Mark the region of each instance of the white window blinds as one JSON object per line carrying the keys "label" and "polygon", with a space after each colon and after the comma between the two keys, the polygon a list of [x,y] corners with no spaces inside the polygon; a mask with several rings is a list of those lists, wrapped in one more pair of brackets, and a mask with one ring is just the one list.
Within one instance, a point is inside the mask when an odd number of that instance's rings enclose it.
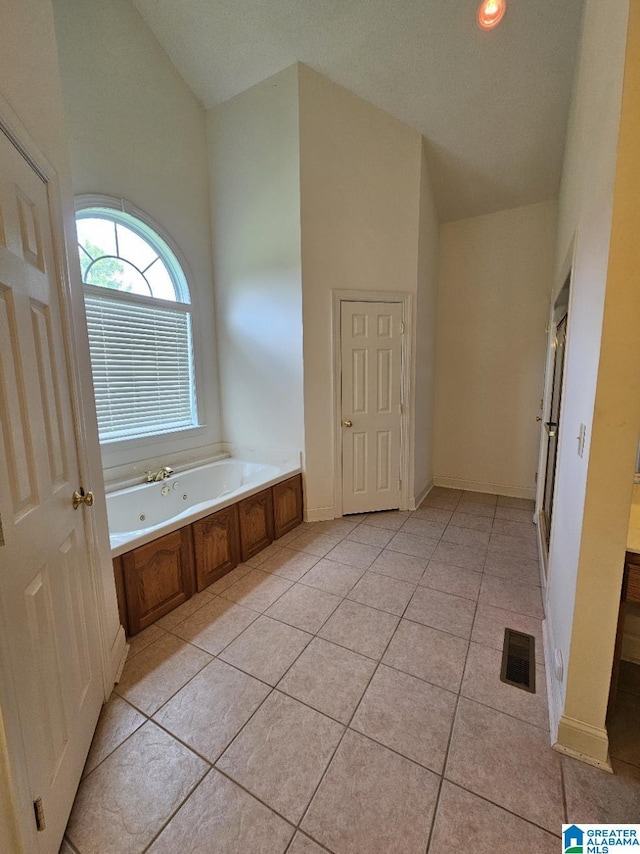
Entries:
{"label": "white window blinds", "polygon": [[105,290],[98,295],[93,288],[85,288],[85,300],[98,424],[101,442],[138,437],[191,427],[197,424],[192,348],[190,306],[182,304],[162,304],[159,300],[147,301]]}

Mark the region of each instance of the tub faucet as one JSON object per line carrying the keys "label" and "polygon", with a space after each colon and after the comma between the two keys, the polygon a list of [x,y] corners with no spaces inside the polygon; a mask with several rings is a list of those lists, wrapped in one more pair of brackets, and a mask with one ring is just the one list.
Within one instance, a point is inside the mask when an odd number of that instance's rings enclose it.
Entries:
{"label": "tub faucet", "polygon": [[146,483],[160,482],[168,478],[173,474],[173,470],[169,466],[165,466],[160,469],[155,473],[150,470],[146,472]]}

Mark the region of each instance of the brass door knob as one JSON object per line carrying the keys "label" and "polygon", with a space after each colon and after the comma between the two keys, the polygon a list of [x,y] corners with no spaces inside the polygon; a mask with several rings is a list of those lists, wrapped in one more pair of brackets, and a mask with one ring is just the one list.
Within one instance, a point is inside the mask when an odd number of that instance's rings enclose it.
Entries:
{"label": "brass door knob", "polygon": [[82,503],[89,507],[92,507],[94,502],[94,494],[90,491],[85,493],[83,488],[80,488],[80,491],[74,491],[72,498],[73,510],[77,509]]}
{"label": "brass door knob", "polygon": [[352,421],[348,419],[342,421],[343,426],[348,428],[352,427]]}

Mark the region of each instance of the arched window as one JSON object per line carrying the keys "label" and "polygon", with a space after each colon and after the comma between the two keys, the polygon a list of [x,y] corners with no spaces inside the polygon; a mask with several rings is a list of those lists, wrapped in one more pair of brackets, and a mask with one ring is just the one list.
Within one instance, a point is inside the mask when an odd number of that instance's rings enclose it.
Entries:
{"label": "arched window", "polygon": [[102,443],[167,433],[197,426],[197,416],[192,338],[192,308],[189,290],[183,267],[158,226],[125,210],[120,199],[97,204],[80,200],[76,214],[79,256],[83,282],[99,433]]}

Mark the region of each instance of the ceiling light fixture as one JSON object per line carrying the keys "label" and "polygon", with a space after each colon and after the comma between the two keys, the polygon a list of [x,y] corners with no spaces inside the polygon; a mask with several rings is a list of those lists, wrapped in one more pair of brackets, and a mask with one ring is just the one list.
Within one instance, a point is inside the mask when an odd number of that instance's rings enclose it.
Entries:
{"label": "ceiling light fixture", "polygon": [[501,21],[506,11],[506,0],[483,0],[478,10],[477,16],[478,24],[481,29],[488,30],[495,28]]}

